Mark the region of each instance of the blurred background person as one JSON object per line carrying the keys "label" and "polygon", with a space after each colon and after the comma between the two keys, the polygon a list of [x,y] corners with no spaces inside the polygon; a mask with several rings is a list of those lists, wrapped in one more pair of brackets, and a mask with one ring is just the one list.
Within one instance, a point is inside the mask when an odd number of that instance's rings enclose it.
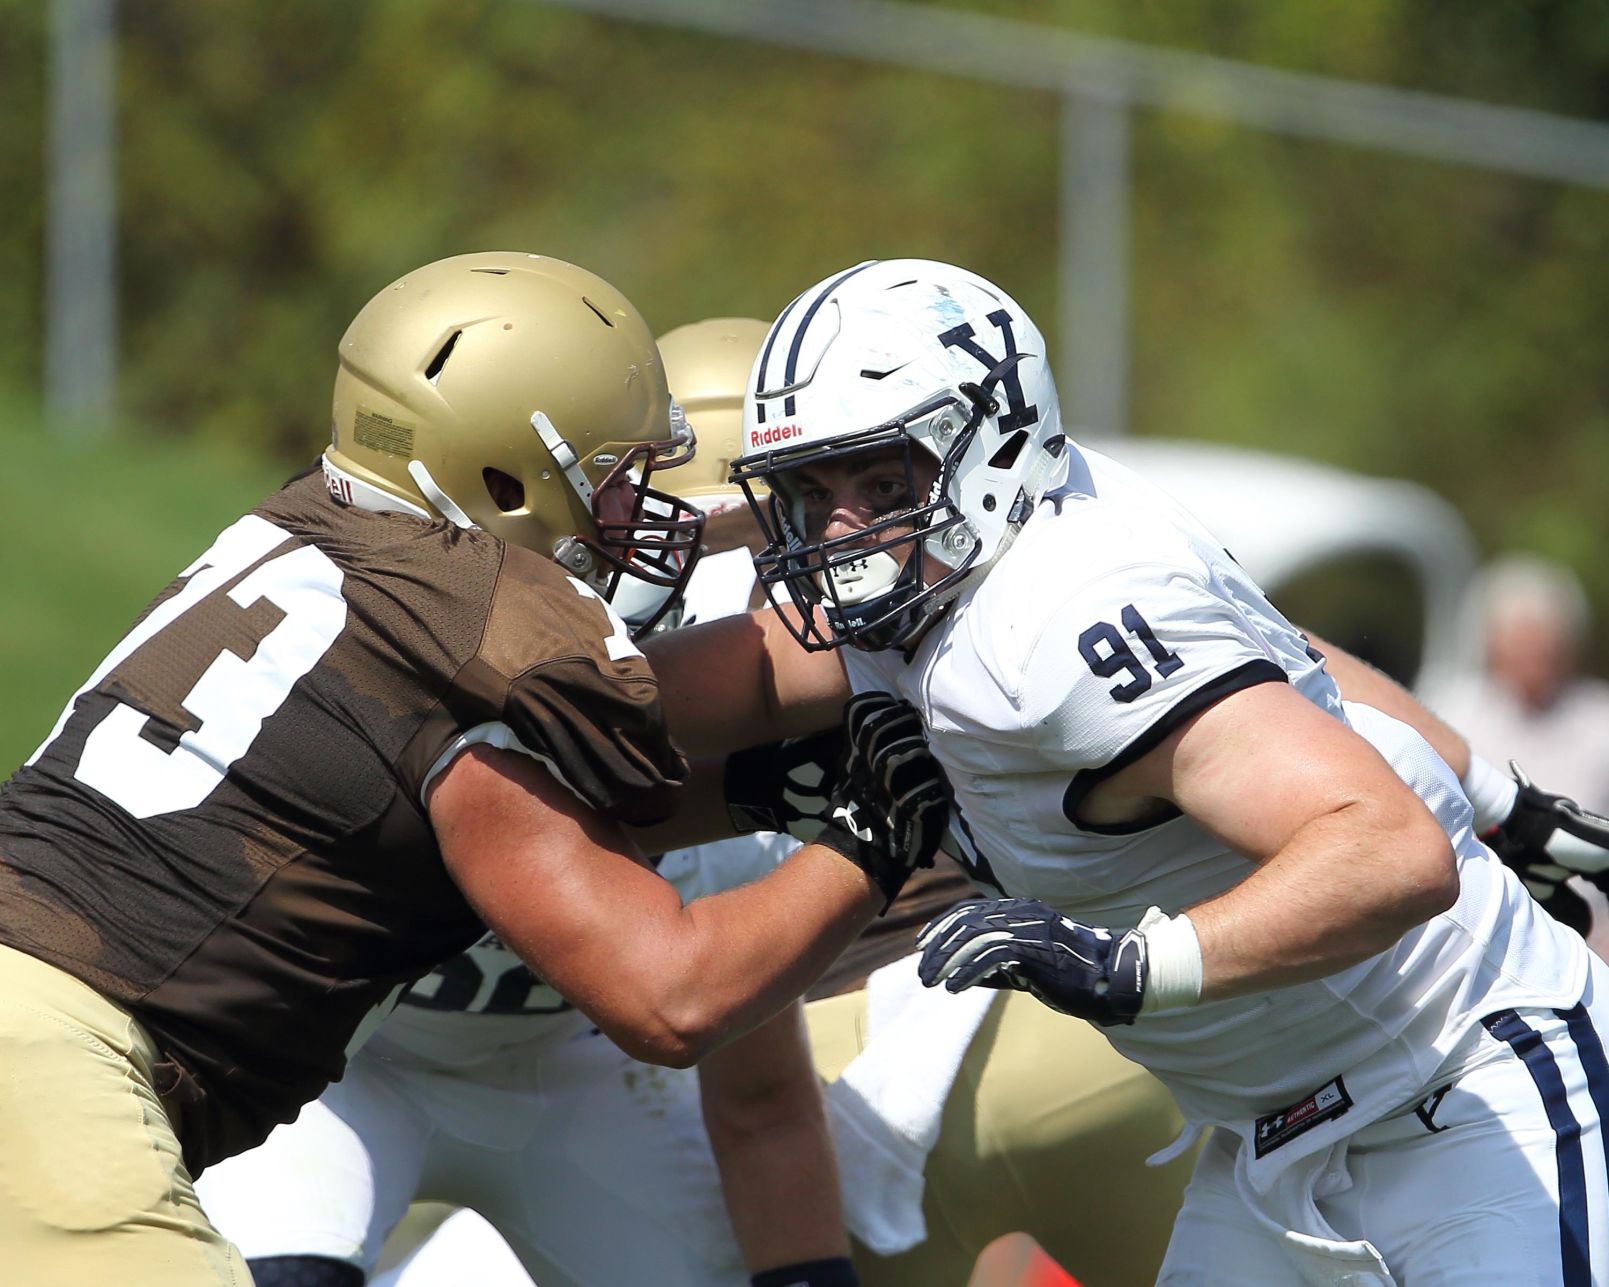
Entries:
{"label": "blurred background person", "polygon": [[[1528,778],[1596,813],[1609,812],[1609,682],[1584,672],[1583,661],[1593,642],[1593,620],[1587,596],[1578,577],[1567,566],[1535,555],[1512,552],[1493,561],[1480,572],[1469,589],[1468,614],[1482,644],[1483,668],[1451,686],[1434,704],[1467,738],[1474,753],[1502,766],[1513,760]],[[1609,874],[1597,870],[1591,879],[1557,868],[1558,882],[1536,879],[1537,873],[1522,873],[1531,892],[1557,916],[1580,930],[1598,955],[1609,958],[1609,899],[1603,889]],[[1570,869],[1598,869],[1601,853],[1589,846],[1565,854]]]}
{"label": "blurred background person", "polygon": [[1438,706],[1453,725],[1465,734],[1476,752],[1500,764],[1515,759],[1529,776],[1596,812],[1609,812],[1609,682],[1582,672],[1583,654],[1591,642],[1593,621],[1587,598],[1578,577],[1564,565],[1529,554],[1506,554],[1480,572],[1471,590],[1472,614],[1482,641],[1485,659],[1481,672],[1451,689]]}

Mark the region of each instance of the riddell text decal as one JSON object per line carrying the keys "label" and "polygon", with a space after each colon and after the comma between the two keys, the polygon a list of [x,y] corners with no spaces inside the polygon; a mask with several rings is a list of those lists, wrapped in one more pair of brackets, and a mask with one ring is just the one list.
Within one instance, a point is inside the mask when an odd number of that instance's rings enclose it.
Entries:
{"label": "riddell text decal", "polygon": [[750,430],[749,436],[749,447],[754,448],[779,442],[802,436],[805,432],[804,426],[797,424],[786,424]]}

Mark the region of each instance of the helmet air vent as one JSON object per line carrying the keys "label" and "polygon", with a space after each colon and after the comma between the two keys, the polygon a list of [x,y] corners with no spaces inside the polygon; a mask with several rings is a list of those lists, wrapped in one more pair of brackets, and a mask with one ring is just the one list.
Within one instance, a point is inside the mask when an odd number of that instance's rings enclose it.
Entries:
{"label": "helmet air vent", "polygon": [[501,512],[510,513],[523,509],[525,505],[525,492],[523,482],[498,468],[488,466],[482,470],[483,480],[490,498]]}
{"label": "helmet air vent", "polygon": [[598,317],[604,324],[612,329],[614,328],[614,323],[600,308],[589,299],[583,296],[583,301]]}
{"label": "helmet air vent", "polygon": [[1019,430],[1009,436],[996,451],[988,463],[991,468],[1002,469],[1011,469],[1030,435],[1025,431]]}
{"label": "helmet air vent", "polygon": [[858,374],[863,378],[875,381],[884,379],[910,365],[909,361],[883,370],[879,370],[872,368],[862,368]]}
{"label": "helmet air vent", "polygon": [[426,368],[424,373],[427,381],[433,386],[437,385],[442,370],[462,335],[462,330],[454,332],[437,353]]}
{"label": "helmet air vent", "polygon": [[493,275],[507,275],[509,270],[505,268],[484,268],[474,268],[470,270],[472,272]]}

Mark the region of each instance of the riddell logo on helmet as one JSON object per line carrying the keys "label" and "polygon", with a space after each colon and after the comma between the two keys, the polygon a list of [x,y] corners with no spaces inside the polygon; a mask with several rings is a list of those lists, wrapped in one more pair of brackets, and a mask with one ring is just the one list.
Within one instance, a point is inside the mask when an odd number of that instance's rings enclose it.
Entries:
{"label": "riddell logo on helmet", "polygon": [[804,426],[796,424],[786,424],[752,429],[749,433],[749,446],[753,448],[785,441],[802,436],[805,432]]}

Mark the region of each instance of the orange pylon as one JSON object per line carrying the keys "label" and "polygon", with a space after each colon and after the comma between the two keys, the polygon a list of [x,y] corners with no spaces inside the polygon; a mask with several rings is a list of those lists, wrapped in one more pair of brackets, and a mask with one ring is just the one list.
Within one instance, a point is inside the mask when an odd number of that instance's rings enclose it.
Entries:
{"label": "orange pylon", "polygon": [[977,1259],[967,1287],[1080,1287],[1078,1281],[1051,1258],[1029,1234],[1018,1232],[1003,1235],[988,1244]]}

